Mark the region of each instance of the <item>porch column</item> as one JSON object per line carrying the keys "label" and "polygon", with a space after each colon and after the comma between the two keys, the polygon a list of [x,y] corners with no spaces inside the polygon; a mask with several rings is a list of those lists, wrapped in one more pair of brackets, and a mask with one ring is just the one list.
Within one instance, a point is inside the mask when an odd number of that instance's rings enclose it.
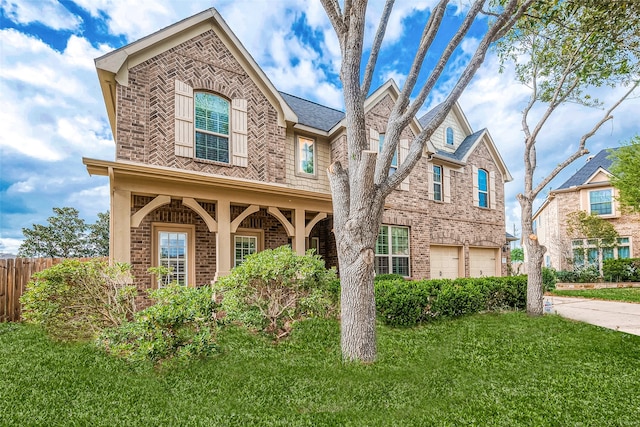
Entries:
{"label": "porch column", "polygon": [[306,244],[305,221],[305,209],[299,208],[294,210],[294,224],[295,234],[293,240],[293,248],[297,255],[305,255]]}
{"label": "porch column", "polygon": [[230,199],[218,199],[216,207],[217,223],[218,227],[216,237],[216,262],[217,270],[214,280],[216,280],[220,277],[228,275],[231,269],[231,232],[230,209]]}
{"label": "porch column", "polygon": [[110,217],[110,261],[112,264],[116,262],[130,263],[131,249],[131,192],[126,190],[121,190],[113,189],[112,194]]}

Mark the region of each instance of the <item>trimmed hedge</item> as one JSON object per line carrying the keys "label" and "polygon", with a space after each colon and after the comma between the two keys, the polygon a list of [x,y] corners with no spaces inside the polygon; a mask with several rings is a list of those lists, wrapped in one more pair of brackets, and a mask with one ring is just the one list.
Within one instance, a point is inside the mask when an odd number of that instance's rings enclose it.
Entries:
{"label": "trimmed hedge", "polygon": [[630,258],[628,259],[608,259],[603,261],[603,276],[605,281],[614,282],[636,282],[640,281],[640,258]]}
{"label": "trimmed hedge", "polygon": [[423,280],[419,281],[390,280],[384,281],[380,280],[375,282],[376,308],[380,319],[386,324],[392,326],[412,326],[442,317],[453,317],[485,311],[494,311],[504,309],[523,309],[526,305],[526,296],[527,276],[519,276],[476,278]]}

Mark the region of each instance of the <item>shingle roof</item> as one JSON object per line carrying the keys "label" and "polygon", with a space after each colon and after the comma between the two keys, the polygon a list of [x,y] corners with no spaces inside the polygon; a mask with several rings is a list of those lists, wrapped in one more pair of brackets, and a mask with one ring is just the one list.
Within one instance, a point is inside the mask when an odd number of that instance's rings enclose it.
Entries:
{"label": "shingle roof", "polygon": [[564,183],[556,189],[564,189],[576,186],[582,185],[600,168],[607,170],[611,166],[612,160],[608,158],[609,154],[609,149],[603,149],[589,161]]}
{"label": "shingle roof", "polygon": [[280,91],[281,95],[298,117],[299,123],[308,126],[325,131],[329,131],[340,121],[344,118],[344,112],[321,105]]}
{"label": "shingle roof", "polygon": [[466,155],[481,135],[487,128],[484,128],[469,135],[468,135],[458,147],[454,153],[446,152],[447,151],[437,149],[436,153],[442,157],[446,157],[462,162]]}
{"label": "shingle roof", "polygon": [[418,120],[420,124],[423,128],[431,121],[436,114],[442,107],[444,103],[441,103],[436,106],[430,110],[424,115],[420,118]]}

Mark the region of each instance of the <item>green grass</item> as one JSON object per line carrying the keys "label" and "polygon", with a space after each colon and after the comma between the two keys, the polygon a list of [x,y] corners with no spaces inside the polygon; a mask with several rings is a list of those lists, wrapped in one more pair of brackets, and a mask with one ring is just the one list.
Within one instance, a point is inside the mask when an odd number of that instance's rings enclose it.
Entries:
{"label": "green grass", "polygon": [[220,335],[221,353],[211,359],[175,364],[157,369],[144,365],[133,366],[104,354],[88,344],[63,344],[50,342],[38,328],[17,324],[0,324],[0,425],[68,425],[115,426],[119,425],[288,426],[451,426],[464,425],[535,426],[637,426],[640,409],[640,336],[634,336],[550,316],[532,319],[521,313],[474,315],[411,329],[378,328],[379,361],[372,365],[341,363],[338,324],[334,321],[309,321],[298,325],[288,341],[276,345],[240,330],[229,330]]}
{"label": "green grass", "polygon": [[553,295],[573,297],[592,298],[592,299],[611,300],[638,303],[640,303],[640,288],[610,288],[608,289],[597,289],[575,290],[556,290],[552,291]]}

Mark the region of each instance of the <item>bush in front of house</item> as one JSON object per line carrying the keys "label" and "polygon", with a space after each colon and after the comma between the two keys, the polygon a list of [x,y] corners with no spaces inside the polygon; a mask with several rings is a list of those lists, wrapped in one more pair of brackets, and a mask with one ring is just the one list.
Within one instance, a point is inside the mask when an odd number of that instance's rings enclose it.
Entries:
{"label": "bush in front of house", "polygon": [[469,278],[451,280],[445,279],[410,281],[399,280],[379,281],[375,283],[376,307],[379,318],[389,326],[412,326],[442,317],[454,317],[484,311],[492,311],[504,309],[520,309],[526,307],[526,276],[510,276],[506,277]]}
{"label": "bush in front of house", "polygon": [[210,287],[194,288],[171,284],[165,287],[150,291],[149,296],[155,302],[151,306],[135,314],[133,321],[124,323],[118,327],[104,330],[97,340],[97,345],[110,353],[132,361],[151,361],[155,363],[172,358],[191,358],[211,355],[217,351],[216,340],[218,328],[218,313],[213,291]]}
{"label": "bush in front of house", "polygon": [[589,266],[585,267],[580,267],[573,270],[561,270],[556,272],[557,281],[563,283],[597,283],[600,279],[600,274],[598,268],[595,266]]}
{"label": "bush in front of house", "polygon": [[603,261],[603,276],[605,281],[612,282],[640,282],[640,258],[630,258],[626,259],[608,259]]}
{"label": "bush in front of house", "polygon": [[374,277],[374,282],[384,281],[388,281],[399,280],[403,281],[405,280],[404,276],[403,276],[399,274],[385,273],[387,274],[379,274]]}
{"label": "bush in front of house", "polygon": [[543,288],[544,292],[548,292],[554,290],[556,286],[558,280],[555,269],[546,267],[542,267],[542,274]]}
{"label": "bush in front of house", "polygon": [[239,323],[253,330],[264,332],[278,339],[288,335],[295,321],[313,317],[330,317],[336,314],[339,289],[335,271],[326,269],[323,261],[319,255],[297,255],[289,246],[283,246],[276,249],[264,251],[249,255],[240,266],[234,268],[229,275],[222,278],[213,286],[216,296],[221,299],[220,308],[225,314],[225,321]]}
{"label": "bush in front of house", "polygon": [[135,310],[136,287],[131,285],[132,281],[129,264],[118,264],[111,266],[104,260],[79,261],[70,259],[34,274],[32,280],[28,283],[26,292],[20,298],[23,320],[43,326],[49,336],[58,340],[73,341],[93,338],[105,328],[119,325],[132,318]]}

